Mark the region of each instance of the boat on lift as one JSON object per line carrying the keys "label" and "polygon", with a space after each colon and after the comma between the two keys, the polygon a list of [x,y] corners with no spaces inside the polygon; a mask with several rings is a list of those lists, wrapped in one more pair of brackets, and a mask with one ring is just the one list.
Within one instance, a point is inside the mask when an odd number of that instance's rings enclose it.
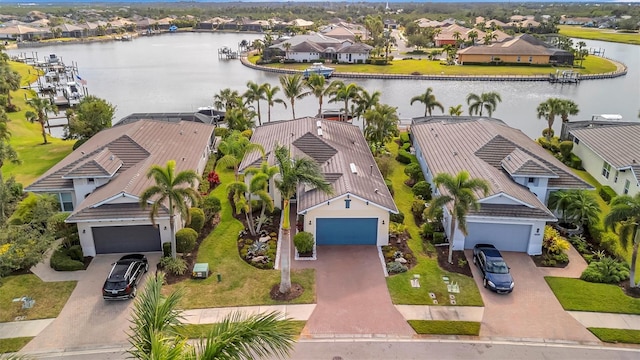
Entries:
{"label": "boat on lift", "polygon": [[317,63],[314,63],[308,68],[303,72],[303,76],[306,80],[307,79],[313,74],[318,74],[324,76],[324,78],[330,78],[332,75],[335,69],[330,67],[325,66],[321,63],[319,62],[315,62]]}

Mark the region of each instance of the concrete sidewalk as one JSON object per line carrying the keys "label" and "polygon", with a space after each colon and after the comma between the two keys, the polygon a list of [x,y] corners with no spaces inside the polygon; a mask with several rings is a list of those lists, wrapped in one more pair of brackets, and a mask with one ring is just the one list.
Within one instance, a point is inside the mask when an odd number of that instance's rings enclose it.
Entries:
{"label": "concrete sidewalk", "polygon": [[482,322],[484,314],[484,307],[460,306],[435,306],[413,305],[394,305],[406,320],[437,320],[460,321]]}
{"label": "concrete sidewalk", "polygon": [[221,322],[224,318],[233,313],[238,312],[245,314],[252,314],[267,313],[276,311],[284,314],[284,317],[294,320],[300,320],[307,321],[317,304],[300,304],[298,305],[276,305],[256,306],[234,307],[197,309],[187,310],[183,312],[184,319],[183,323],[188,324],[209,324]]}
{"label": "concrete sidewalk", "polygon": [[45,328],[55,320],[53,317],[49,319],[44,319],[24,321],[10,322],[0,323],[0,339],[5,339],[21,337],[33,337],[37,335]]}
{"label": "concrete sidewalk", "polygon": [[603,313],[574,311],[566,311],[585,327],[593,327],[618,329],[640,330],[640,315]]}

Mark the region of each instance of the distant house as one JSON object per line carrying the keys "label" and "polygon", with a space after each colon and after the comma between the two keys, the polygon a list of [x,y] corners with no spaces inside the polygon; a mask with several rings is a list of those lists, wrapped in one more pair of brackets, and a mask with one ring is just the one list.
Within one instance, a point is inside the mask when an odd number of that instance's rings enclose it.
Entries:
{"label": "distant house", "polygon": [[[477,243],[491,243],[500,250],[522,252],[534,255],[542,253],[542,241],[545,223],[558,221],[556,217],[546,206],[550,192],[566,189],[591,189],[590,185],[584,182],[567,167],[519,130],[508,126],[497,118],[434,116],[414,119],[410,129],[417,158],[427,181],[433,184],[433,177],[440,173],[456,174],[464,170],[469,172],[471,177],[486,180],[490,189],[487,196],[477,192],[480,211],[470,211],[466,218],[468,235],[464,235],[459,229],[450,235],[449,226],[451,219],[449,206],[445,210],[444,224],[449,239],[453,239],[454,250],[470,249]],[[444,189],[433,188],[435,193],[444,193]]]}
{"label": "distant house", "polygon": [[455,24],[444,27],[441,28],[441,32],[434,37],[436,47],[441,47],[445,45],[454,45],[458,44],[458,41],[466,42],[471,41],[469,35],[473,30],[477,35],[474,42],[482,44],[484,36],[490,32],[497,37],[491,41],[494,42],[500,42],[512,37],[511,36],[499,30],[491,31],[484,31],[477,29],[473,29]]}
{"label": "distant house", "polygon": [[570,52],[555,48],[528,34],[524,34],[511,40],[487,45],[479,45],[466,48],[458,51],[458,62],[461,64],[478,64],[496,62],[517,64],[523,63],[543,65],[550,64],[560,64],[573,65],[574,55]]}
{"label": "distant house", "polygon": [[291,60],[298,62],[309,62],[329,60],[330,61],[336,60],[345,63],[363,63],[369,58],[372,47],[366,44],[360,43],[356,43],[350,40],[341,40],[333,38],[317,33],[305,35],[299,35],[289,38],[280,39],[278,43],[269,47],[270,50],[264,55],[277,53],[284,54],[285,58]]}
{"label": "distant house", "polygon": [[[152,165],[164,166],[168,160],[176,160],[176,171],[192,170],[201,175],[208,160],[214,138],[214,126],[195,122],[175,122],[147,120],[139,120],[101,131],[71,153],[24,190],[29,192],[54,194],[59,200],[62,210],[71,213],[65,222],[77,224],[80,242],[85,256],[107,253],[158,251],[162,250],[162,243],[171,241],[168,204],[162,204],[154,226],[150,220],[149,209],[143,210],[139,204],[140,197],[144,190],[153,184],[153,179],[148,179],[146,173]],[[182,222],[178,216],[175,223],[179,230]]]}
{"label": "distant house", "polygon": [[52,34],[47,28],[34,28],[24,25],[13,25],[15,26],[0,27],[0,39],[10,39],[18,41],[27,41],[43,39],[50,38]]}
{"label": "distant house", "polygon": [[59,29],[61,32],[61,37],[75,38],[79,38],[83,37],[85,30],[85,29],[79,26],[65,23],[65,24],[60,25],[53,28],[51,29]]}
{"label": "distant house", "polygon": [[[317,245],[389,245],[389,213],[399,213],[362,133],[357,126],[342,122],[308,117],[287,121],[280,121],[262,125],[255,129],[251,141],[263,146],[266,154],[265,159],[271,165],[275,165],[274,152],[276,145],[288,147],[293,158],[307,157],[318,163],[326,180],[333,188],[333,194],[326,194],[312,187],[302,185],[298,187],[295,199],[299,225],[303,230],[313,234]],[[257,151],[247,154],[240,165],[240,171],[244,172],[251,167],[259,167],[264,158]],[[282,207],[282,199],[272,179],[268,188],[276,207]],[[245,181],[251,181],[246,176]]]}
{"label": "distant house", "polygon": [[567,127],[568,138],[574,142],[573,153],[581,158],[583,168],[601,184],[610,186],[618,195],[627,194],[632,196],[640,192],[640,123],[634,122],[606,121],[578,121],[562,124]]}

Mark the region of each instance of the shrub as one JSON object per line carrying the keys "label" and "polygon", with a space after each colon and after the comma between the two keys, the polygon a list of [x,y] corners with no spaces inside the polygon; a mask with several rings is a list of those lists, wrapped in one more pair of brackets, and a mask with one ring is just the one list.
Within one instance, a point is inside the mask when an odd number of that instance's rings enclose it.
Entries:
{"label": "shrub", "polygon": [[395,166],[395,162],[391,156],[386,155],[376,156],[375,159],[376,163],[383,177],[384,178],[388,178],[393,172]]}
{"label": "shrub", "polygon": [[385,179],[384,181],[388,189],[392,196],[393,194],[394,196],[393,184],[390,179]]}
{"label": "shrub", "polygon": [[589,282],[600,283],[607,283],[616,284],[628,279],[630,274],[628,264],[620,262],[609,257],[606,257],[601,260],[591,262],[581,275],[581,279]]}
{"label": "shrub", "polygon": [[403,212],[399,211],[398,214],[395,214],[391,213],[390,216],[389,220],[392,222],[400,223],[404,223],[405,216]]}
{"label": "shrub", "polygon": [[253,133],[254,132],[250,129],[247,129],[241,132],[242,137],[243,136],[249,139],[250,139]]}
{"label": "shrub", "polygon": [[165,271],[172,274],[177,275],[182,275],[186,273],[187,269],[187,264],[185,260],[181,258],[164,257],[160,259],[160,264]]}
{"label": "shrub", "polygon": [[89,139],[87,138],[85,139],[80,139],[76,141],[72,147],[72,150],[75,150],[83,144]]}
{"label": "shrub", "polygon": [[426,207],[426,201],[422,199],[414,199],[411,208],[412,213],[416,219],[422,219],[422,215]]}
{"label": "shrub", "polygon": [[545,137],[549,136],[551,138],[553,138],[555,133],[553,129],[545,128],[542,132],[543,137],[547,138]]}
{"label": "shrub", "polygon": [[618,249],[619,245],[619,239],[618,235],[615,234],[610,232],[603,232],[601,236],[600,241],[599,243],[601,247],[611,254],[617,254]]}
{"label": "shrub", "polygon": [[176,252],[183,253],[188,253],[192,251],[195,246],[196,241],[198,236],[197,232],[191,228],[184,228],[177,231],[175,237],[176,235]]}
{"label": "shrub", "polygon": [[581,170],[583,169],[582,165],[582,161],[577,155],[573,154],[572,153],[570,157],[569,166],[570,166],[575,169]]}
{"label": "shrub", "polygon": [[204,198],[202,204],[202,209],[204,213],[205,219],[206,222],[210,222],[215,216],[215,215],[219,213],[221,209],[221,203],[219,199],[211,194],[210,194]]}
{"label": "shrub", "polygon": [[422,237],[426,239],[427,238],[432,238],[434,231],[434,229],[432,223],[428,222],[425,222],[422,226],[420,232]]}
{"label": "shrub", "polygon": [[572,149],[573,151],[573,142],[567,140],[565,141],[560,142],[559,147],[560,153],[561,153],[564,160],[570,160],[571,154]]}
{"label": "shrub", "polygon": [[247,251],[246,258],[250,258],[258,256],[262,256],[266,254],[269,249],[269,245],[267,243],[263,243],[258,241],[249,245]]}
{"label": "shrub", "polygon": [[193,208],[193,207],[189,209],[190,217],[190,221],[188,225],[187,226],[192,229],[196,231],[198,233],[201,231],[204,226],[205,219],[205,215],[203,210],[199,208]]}
{"label": "shrub", "polygon": [[618,195],[616,193],[610,186],[606,185],[600,188],[598,192],[600,196],[605,202],[610,203],[610,201]]}
{"label": "shrub", "polygon": [[584,254],[588,252],[588,245],[585,238],[581,235],[573,235],[569,237],[569,241],[575,248],[579,253]]}
{"label": "shrub", "polygon": [[224,138],[226,138],[229,133],[229,129],[228,128],[216,127],[216,128],[214,131],[214,135],[217,136]]}
{"label": "shrub", "polygon": [[79,238],[77,229],[77,225],[74,223],[66,223],[64,222],[70,214],[69,212],[57,212],[48,218],[47,223],[47,229],[52,235],[56,239],[63,239],[63,245],[67,248],[74,244],[79,242]]}
{"label": "shrub", "polygon": [[431,194],[431,187],[429,183],[425,181],[420,181],[414,185],[411,190],[414,195],[415,196],[422,199],[427,201],[431,199],[432,195]]}
{"label": "shrub", "polygon": [[398,155],[396,156],[396,160],[401,163],[406,164],[410,164],[412,161],[411,154],[410,154],[406,151],[401,149],[398,151]]}
{"label": "shrub", "polygon": [[410,137],[408,132],[402,132],[399,134],[399,138],[400,140],[403,144],[410,143]]}
{"label": "shrub", "polygon": [[424,181],[424,176],[421,168],[419,164],[417,163],[411,163],[406,166],[404,170],[404,174],[406,175],[414,182]]}
{"label": "shrub", "polygon": [[82,249],[80,245],[72,245],[67,251],[67,253],[71,259],[76,260],[82,262],[84,261],[84,257]]}
{"label": "shrub", "polygon": [[313,252],[314,242],[313,234],[304,231],[297,233],[294,237],[294,244],[299,253],[304,254]]}
{"label": "shrub", "polygon": [[443,232],[434,232],[433,235],[433,244],[439,244],[446,243],[445,237],[445,233]]}
{"label": "shrub", "polygon": [[72,259],[64,248],[60,248],[55,250],[50,259],[50,265],[54,270],[59,271],[73,271],[80,270],[84,269],[84,263],[80,261]]}
{"label": "shrub", "polygon": [[394,262],[391,262],[387,263],[387,270],[389,274],[393,274],[402,273],[408,271],[408,267],[398,262],[392,261]]}

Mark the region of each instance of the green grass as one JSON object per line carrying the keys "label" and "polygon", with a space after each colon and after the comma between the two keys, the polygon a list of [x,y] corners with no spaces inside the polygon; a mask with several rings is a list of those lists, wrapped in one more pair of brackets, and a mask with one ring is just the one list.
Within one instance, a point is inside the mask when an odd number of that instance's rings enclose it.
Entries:
{"label": "green grass", "polygon": [[[222,184],[212,192],[222,201],[221,221],[207,238],[202,243],[199,249],[197,262],[209,263],[211,275],[208,279],[200,280],[188,280],[175,284],[163,287],[165,292],[169,292],[178,288],[184,289],[185,294],[180,305],[184,309],[215,307],[236,306],[269,305],[282,303],[271,299],[269,292],[272,287],[280,282],[280,270],[264,270],[258,269],[248,264],[240,258],[237,247],[237,235],[243,228],[242,223],[232,217],[230,205],[226,195],[226,184],[233,182],[233,173],[227,170],[219,172]],[[302,296],[289,303],[315,303],[315,270],[311,269],[297,271],[292,271],[291,276],[292,282],[300,284],[305,290]],[[219,272],[222,278],[222,282],[217,282],[216,276]]]}
{"label": "green grass", "polygon": [[[39,123],[31,123],[25,120],[25,112],[30,109],[24,100],[25,96],[30,97],[36,96],[31,90],[19,90],[12,93],[12,103],[16,104],[21,110],[14,113],[8,113],[9,121],[8,126],[12,136],[10,142],[18,154],[22,164],[14,164],[6,162],[2,168],[3,177],[15,176],[16,180],[26,186],[30,184],[50,168],[61,160],[72,151],[73,142],[49,137],[49,144],[44,145],[41,133],[41,127]],[[11,63],[12,68],[20,73],[23,79],[21,84],[26,85],[35,80],[37,76],[33,68],[22,63]]]}
{"label": "green grass", "polygon": [[[8,276],[2,279],[0,285],[0,322],[11,322],[18,316],[25,316],[27,320],[51,318],[55,318],[60,312],[74,289],[76,285],[76,281],[55,282],[44,282],[35,275],[31,274]],[[15,298],[26,296],[32,297],[35,301],[33,308],[24,310],[21,308],[22,302],[11,302]]]}
{"label": "green grass", "polygon": [[0,354],[17,352],[24,347],[27,343],[33,339],[33,337],[20,337],[16,338],[0,339]]}
{"label": "green grass", "polygon": [[421,320],[408,320],[409,325],[419,334],[453,335],[465,335],[478,336],[479,334],[481,324],[478,322],[461,321]]}
{"label": "green grass", "polygon": [[[531,75],[546,76],[551,73],[555,73],[556,68],[550,67],[522,66],[490,66],[474,65],[454,66],[442,65],[439,61],[435,61],[423,59],[413,59],[409,60],[394,60],[391,65],[351,64],[336,64],[330,65],[338,72],[345,72],[381,74],[412,74],[416,72],[422,75],[521,75],[527,76]],[[588,56],[583,63],[583,69],[574,69],[582,74],[595,74],[611,72],[616,70],[616,65],[610,61],[600,57]],[[282,69],[303,70],[309,67],[309,63],[281,64],[267,64],[265,66]],[[254,56],[248,59],[254,63],[258,58]]]}
{"label": "green grass", "polygon": [[[433,305],[433,302],[428,293],[434,292],[440,305],[449,305],[449,295],[446,285],[441,278],[445,275],[460,285],[461,291],[456,297],[457,306],[483,306],[481,296],[473,278],[458,274],[446,272],[440,268],[435,257],[427,256],[423,250],[422,241],[419,234],[419,230],[411,213],[411,207],[414,197],[409,187],[403,183],[408,178],[404,173],[404,165],[397,162],[390,179],[393,183],[394,197],[397,206],[405,215],[405,224],[411,236],[409,245],[418,261],[417,265],[405,273],[393,275],[387,278],[387,284],[394,304]],[[420,288],[414,288],[409,285],[415,273],[420,275]],[[397,153],[398,145],[394,142],[387,145],[395,157]]]}
{"label": "green grass", "polygon": [[640,344],[640,330],[622,329],[595,328],[588,328],[589,332],[590,331],[602,341],[610,343],[621,343]]}
{"label": "green grass", "polygon": [[623,33],[610,29],[584,28],[584,27],[568,25],[559,25],[559,34],[564,35],[569,37],[593,40],[597,40],[630,44],[640,45],[640,33]]}
{"label": "green grass", "polygon": [[583,311],[612,313],[633,314],[640,315],[640,299],[631,297],[626,295],[618,285],[592,283],[576,279],[553,277],[545,277],[545,279],[565,310],[570,311]]}
{"label": "green grass", "polygon": [[[208,335],[215,324],[185,324],[178,329],[179,334],[186,338],[193,339],[197,339],[206,337]],[[294,333],[299,335],[302,331],[307,321],[301,321],[295,320],[290,322],[293,324]]]}

